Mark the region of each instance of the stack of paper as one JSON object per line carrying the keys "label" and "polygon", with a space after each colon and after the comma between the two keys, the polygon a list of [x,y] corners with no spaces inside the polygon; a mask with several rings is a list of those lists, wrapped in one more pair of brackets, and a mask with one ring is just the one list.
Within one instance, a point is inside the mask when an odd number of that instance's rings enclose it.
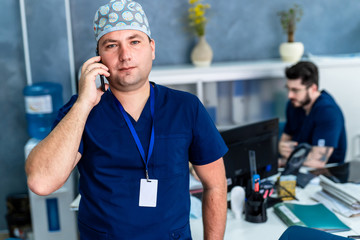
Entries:
{"label": "stack of paper", "polygon": [[323,191],[327,193],[335,198],[356,209],[360,209],[360,186],[359,184],[349,183],[335,183],[329,179],[321,175],[320,176],[320,186],[322,186]]}
{"label": "stack of paper", "polygon": [[328,208],[347,217],[351,217],[355,216],[360,215],[360,185],[351,183],[347,183],[343,184],[339,183],[335,183],[324,176],[320,176],[320,184],[322,187],[322,191],[317,192],[312,197],[313,199],[322,203]]}
{"label": "stack of paper", "polygon": [[323,204],[329,209],[342,215],[346,217],[350,217],[359,216],[360,214],[360,209],[355,209],[346,204],[341,201],[322,191],[317,191],[311,198]]}

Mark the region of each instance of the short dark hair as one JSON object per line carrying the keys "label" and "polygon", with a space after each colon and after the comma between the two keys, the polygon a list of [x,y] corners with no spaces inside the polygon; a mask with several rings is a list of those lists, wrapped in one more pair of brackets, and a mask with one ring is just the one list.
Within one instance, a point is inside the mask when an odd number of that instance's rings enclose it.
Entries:
{"label": "short dark hair", "polygon": [[308,87],[314,84],[318,87],[319,82],[318,69],[316,65],[314,63],[306,61],[302,61],[290,67],[286,68],[285,74],[286,74],[287,79],[292,80],[298,79],[301,78],[301,83],[306,86]]}

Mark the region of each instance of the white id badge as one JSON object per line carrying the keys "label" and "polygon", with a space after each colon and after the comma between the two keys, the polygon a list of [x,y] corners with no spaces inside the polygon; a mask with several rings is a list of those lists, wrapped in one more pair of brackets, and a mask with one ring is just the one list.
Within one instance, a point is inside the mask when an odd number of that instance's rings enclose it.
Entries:
{"label": "white id badge", "polygon": [[154,179],[149,179],[149,181],[146,180],[148,179],[141,179],[140,186],[139,205],[141,207],[156,207],[157,197],[158,180]]}

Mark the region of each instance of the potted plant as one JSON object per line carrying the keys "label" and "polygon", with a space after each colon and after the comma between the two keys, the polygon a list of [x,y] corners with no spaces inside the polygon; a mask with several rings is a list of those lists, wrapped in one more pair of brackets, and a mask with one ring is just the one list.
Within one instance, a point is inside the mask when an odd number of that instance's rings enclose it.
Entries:
{"label": "potted plant", "polygon": [[287,10],[281,11],[277,13],[280,17],[280,22],[285,34],[286,32],[288,41],[281,44],[279,49],[280,55],[283,61],[290,62],[296,62],[301,59],[304,52],[304,45],[300,42],[295,42],[294,37],[296,29],[296,24],[300,21],[303,14],[302,7],[294,3],[294,6]]}
{"label": "potted plant", "polygon": [[206,17],[206,13],[210,6],[211,5],[202,3],[203,0],[189,0],[190,6],[188,10],[188,16],[189,26],[193,32],[198,38],[198,42],[191,52],[191,59],[192,63],[196,66],[208,66],[212,63],[213,54],[212,50],[205,38],[205,28],[208,20]]}

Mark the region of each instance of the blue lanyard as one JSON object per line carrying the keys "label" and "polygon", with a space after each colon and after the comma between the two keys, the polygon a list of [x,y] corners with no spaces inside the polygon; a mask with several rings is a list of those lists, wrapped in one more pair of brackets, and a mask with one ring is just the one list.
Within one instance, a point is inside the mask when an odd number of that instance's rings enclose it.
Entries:
{"label": "blue lanyard", "polygon": [[134,139],[141,156],[145,165],[146,170],[145,175],[146,173],[146,178],[149,182],[148,167],[148,163],[151,157],[153,151],[154,145],[154,110],[155,112],[154,106],[155,98],[154,94],[154,90],[150,82],[150,106],[152,126],[150,141],[147,158],[146,159],[145,153],[139,138],[133,125],[126,112],[121,104],[118,100],[116,101],[119,108],[123,116],[132,135]]}

